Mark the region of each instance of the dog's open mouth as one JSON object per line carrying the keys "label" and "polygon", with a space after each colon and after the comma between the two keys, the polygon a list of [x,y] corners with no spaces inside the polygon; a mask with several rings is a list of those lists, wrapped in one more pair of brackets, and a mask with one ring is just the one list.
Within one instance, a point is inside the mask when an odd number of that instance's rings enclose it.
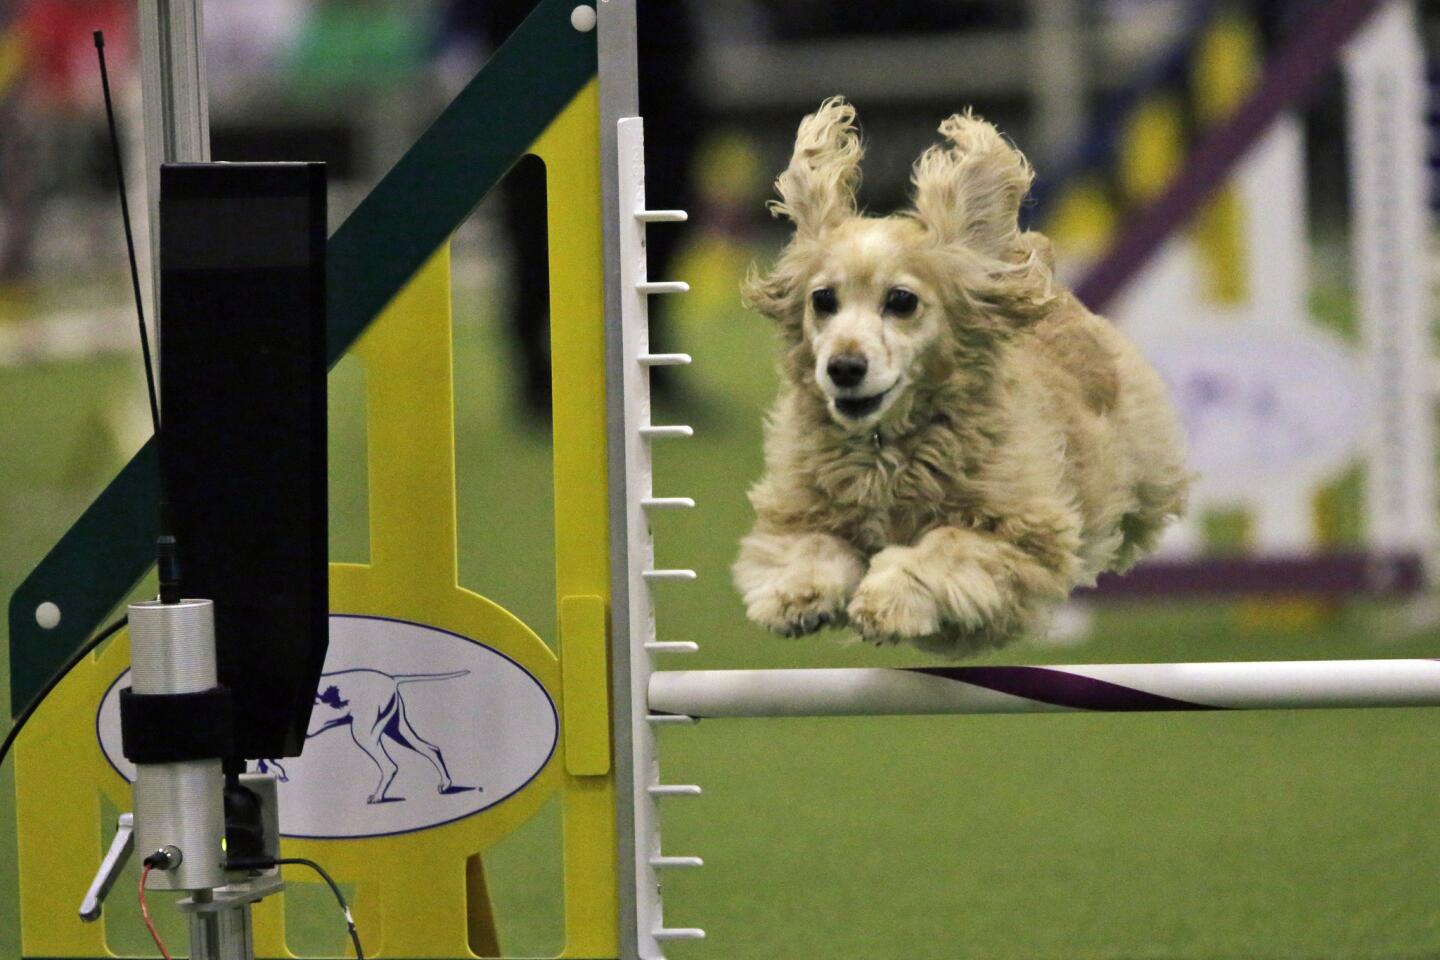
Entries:
{"label": "dog's open mouth", "polygon": [[893,387],[867,397],[835,398],[834,402],[836,410],[842,415],[851,419],[862,419],[874,413],[881,405],[884,399]]}

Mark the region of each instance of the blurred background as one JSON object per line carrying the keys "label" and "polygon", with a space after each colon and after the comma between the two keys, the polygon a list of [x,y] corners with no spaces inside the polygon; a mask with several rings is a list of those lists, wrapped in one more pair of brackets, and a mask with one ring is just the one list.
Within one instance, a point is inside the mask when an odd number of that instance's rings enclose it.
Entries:
{"label": "blurred background", "polygon": [[[703,851],[708,868],[667,888],[667,912],[710,930],[709,942],[674,946],[674,957],[1419,957],[1440,955],[1430,883],[1440,869],[1440,729],[1427,711],[1195,716],[753,721],[665,735],[674,777],[707,784],[706,798],[666,820],[677,847]],[[896,4],[801,0],[641,0],[641,106],[646,118],[650,206],[688,208],[689,224],[652,227],[651,277],[688,280],[693,291],[655,310],[656,338],[697,361],[659,384],[666,419],[696,425],[694,443],[658,452],[657,489],[698,499],[696,512],[659,518],[659,555],[701,575],[663,597],[661,633],[702,643],[695,668],[916,663],[917,655],[860,649],[827,636],[781,642],[746,624],[727,569],[750,517],[743,491],[760,474],[760,421],[774,391],[772,331],[738,305],[738,282],[751,261],[773,258],[786,233],[763,209],[801,116],[835,93],[856,103],[868,146],[862,201],[875,213],[904,205],[910,166],[944,116],[971,105],[1024,149],[1039,173],[1026,219],[1052,236],[1063,276],[1081,282],[1329,0],[912,0]],[[1387,373],[1367,335],[1355,131],[1346,85],[1335,71],[1266,133],[1234,175],[1106,305],[1171,379],[1204,478],[1192,518],[1163,551],[1176,576],[1123,596],[1085,596],[1062,613],[1052,634],[990,659],[1031,663],[1440,656],[1440,604],[1423,576],[1437,545],[1432,348],[1406,403],[1424,414],[1398,435],[1371,400]],[[91,30],[104,28],[142,239],[140,108],[134,0],[0,0],[0,596],[11,591],[149,435],[149,422]],[[205,10],[213,159],[328,161],[332,228],[340,223],[525,15],[527,0],[206,0]],[[522,162],[456,235],[454,253],[461,579],[555,642],[553,528],[539,169]],[[558,951],[558,813],[552,808],[487,856],[506,952],[519,955]],[[331,557],[367,559],[362,370],[346,359],[331,373]],[[10,771],[0,772],[0,956],[16,956],[13,826]],[[1434,339],[1435,244],[1429,233],[1376,273],[1419,283],[1423,345]],[[1413,10],[1425,87],[1415,122],[1440,124],[1429,90],[1440,45],[1440,8],[1421,2]],[[312,912],[294,910],[295,949],[304,956],[339,949],[317,889]],[[1196,590],[1204,570],[1269,558],[1279,580]],[[1426,209],[1434,188],[1427,180],[1397,202]],[[135,923],[115,948],[147,952]],[[1376,495],[1382,476],[1402,486],[1389,507]]]}

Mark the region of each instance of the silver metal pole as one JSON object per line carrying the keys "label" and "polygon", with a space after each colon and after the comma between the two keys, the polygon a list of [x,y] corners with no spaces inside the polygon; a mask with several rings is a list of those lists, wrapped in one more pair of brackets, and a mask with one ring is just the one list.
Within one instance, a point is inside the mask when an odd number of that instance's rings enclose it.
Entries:
{"label": "silver metal pole", "polygon": [[621,294],[620,207],[617,121],[639,114],[635,0],[608,0],[597,3],[597,53],[600,107],[599,126],[603,225],[605,338],[608,445],[608,470],[611,598],[610,602],[614,753],[620,953],[622,960],[638,960],[640,953],[635,900],[636,871],[636,843],[633,793],[636,781],[630,718],[644,706],[634,703],[631,674],[628,497],[629,490],[626,463],[626,411]]}
{"label": "silver metal pole", "polygon": [[1440,706],[1440,662],[1420,659],[1037,666],[989,666],[912,669],[885,668],[664,671],[653,673],[648,689],[651,714],[683,718],[1178,711]]}
{"label": "silver metal pole", "polygon": [[211,897],[197,894],[194,899],[197,908],[190,914],[190,960],[254,960],[252,916],[250,903],[244,902],[232,905],[218,905]]}
{"label": "silver metal pole", "polygon": [[[153,871],[150,886],[167,890],[203,890],[224,884],[224,778],[220,758],[166,763],[137,763],[132,795],[134,806],[135,844],[143,858],[159,851],[174,851],[174,862],[168,869]],[[135,694],[144,696],[194,694],[212,690],[217,684],[213,602],[193,599],[171,604],[145,600],[128,606],[132,655],[131,686]]]}
{"label": "silver metal pole", "polygon": [[[207,162],[210,158],[208,95],[206,83],[202,0],[141,0],[139,7],[145,162],[151,272],[151,316],[160,342],[160,165],[167,162]],[[191,775],[181,778],[167,769],[146,789],[147,767],[141,764],[135,787],[136,830],[142,854],[183,826],[188,848],[178,866],[155,875],[160,887],[197,890],[190,902],[198,906],[190,915],[191,955],[199,960],[254,960],[249,903],[214,904],[211,889],[223,885],[223,777],[219,760],[169,765]],[[130,608],[136,693],[169,693],[214,687],[216,654],[210,601],[186,600],[175,606],[157,603],[134,604]],[[168,622],[147,640],[136,616],[182,621],[191,609],[202,610],[207,630],[181,630]],[[149,662],[157,678],[152,689],[141,689],[142,664]],[[193,672],[198,684],[182,685],[176,670]],[[191,788],[181,792],[176,784]]]}
{"label": "silver metal pole", "polygon": [[139,9],[146,182],[150,230],[152,315],[158,327],[159,303],[159,223],[160,165],[165,162],[207,162],[210,158],[209,119],[205,66],[202,0],[140,0]]}

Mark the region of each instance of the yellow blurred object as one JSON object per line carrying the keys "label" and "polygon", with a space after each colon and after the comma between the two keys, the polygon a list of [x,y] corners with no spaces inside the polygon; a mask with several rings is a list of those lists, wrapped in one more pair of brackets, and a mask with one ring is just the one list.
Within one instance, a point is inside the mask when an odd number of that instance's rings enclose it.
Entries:
{"label": "yellow blurred object", "polygon": [[1181,170],[1185,153],[1183,113],[1178,95],[1166,93],[1151,98],[1137,107],[1127,121],[1119,156],[1119,180],[1127,199],[1132,203],[1142,203],[1159,195]]}
{"label": "yellow blurred object", "polygon": [[6,96],[20,81],[23,75],[27,55],[27,51],[23,38],[18,30],[12,29],[0,33],[0,98]]}
{"label": "yellow blurred object", "polygon": [[1195,240],[1207,298],[1212,302],[1228,305],[1242,304],[1249,299],[1249,274],[1245,246],[1246,209],[1235,189],[1227,186],[1200,210],[1191,233]]}
{"label": "yellow blurred object", "polygon": [[1073,185],[1059,199],[1045,229],[1060,253],[1067,258],[1095,259],[1103,255],[1116,230],[1117,212],[1098,176],[1092,175]]}
{"label": "yellow blurred object", "polygon": [[1335,600],[1312,597],[1274,597],[1269,598],[1242,600],[1236,604],[1235,615],[1237,626],[1246,631],[1277,631],[1297,632],[1315,629],[1333,620],[1341,611],[1341,603]]}
{"label": "yellow blurred object", "polygon": [[1196,114],[1201,123],[1207,126],[1226,119],[1251,91],[1259,75],[1261,59],[1259,36],[1252,20],[1233,10],[1217,16],[1199,42],[1193,63],[1192,76]]}
{"label": "yellow blurred object", "polygon": [[686,242],[679,248],[673,273],[685,277],[691,288],[680,312],[682,323],[685,318],[711,319],[732,316],[739,310],[739,279],[744,276],[752,259],[753,249],[732,225],[749,223],[755,209],[770,193],[770,183],[752,136],[729,129],[707,137],[698,146],[693,167],[698,201],[692,215],[698,221],[687,233]]}
{"label": "yellow blurred object", "polygon": [[32,283],[23,282],[0,283],[0,325],[9,324],[17,324],[35,315],[38,296],[37,289]]}
{"label": "yellow blurred object", "polygon": [[768,191],[768,176],[763,166],[759,152],[750,136],[733,130],[728,130],[708,137],[697,147],[694,165],[697,190],[706,206],[739,206],[748,208],[755,196]]}
{"label": "yellow blurred object", "polygon": [[682,317],[695,317],[707,321],[726,318],[740,310],[739,281],[745,274],[753,258],[753,250],[727,235],[713,231],[702,234],[692,242],[684,245],[676,256],[675,275],[685,277],[691,288],[685,299]]}
{"label": "yellow blurred object", "polygon": [[[1252,20],[1231,10],[1218,15],[1200,40],[1193,63],[1192,80],[1196,117],[1207,127],[1228,118],[1253,88],[1260,69],[1260,41]],[[1250,297],[1245,241],[1247,211],[1233,186],[1227,185],[1199,212],[1193,231],[1199,250],[1205,285],[1210,300],[1223,304],[1241,304]]]}

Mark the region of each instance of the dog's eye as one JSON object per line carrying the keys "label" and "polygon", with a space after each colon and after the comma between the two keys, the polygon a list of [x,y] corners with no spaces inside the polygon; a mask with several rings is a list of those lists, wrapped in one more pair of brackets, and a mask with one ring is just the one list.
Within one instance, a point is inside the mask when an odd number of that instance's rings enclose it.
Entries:
{"label": "dog's eye", "polygon": [[911,291],[901,288],[892,288],[886,295],[884,306],[885,312],[898,316],[907,316],[913,313],[918,307],[918,296]]}
{"label": "dog's eye", "polygon": [[812,306],[817,314],[834,314],[838,309],[838,302],[834,290],[830,288],[821,288],[812,292],[811,297]]}

